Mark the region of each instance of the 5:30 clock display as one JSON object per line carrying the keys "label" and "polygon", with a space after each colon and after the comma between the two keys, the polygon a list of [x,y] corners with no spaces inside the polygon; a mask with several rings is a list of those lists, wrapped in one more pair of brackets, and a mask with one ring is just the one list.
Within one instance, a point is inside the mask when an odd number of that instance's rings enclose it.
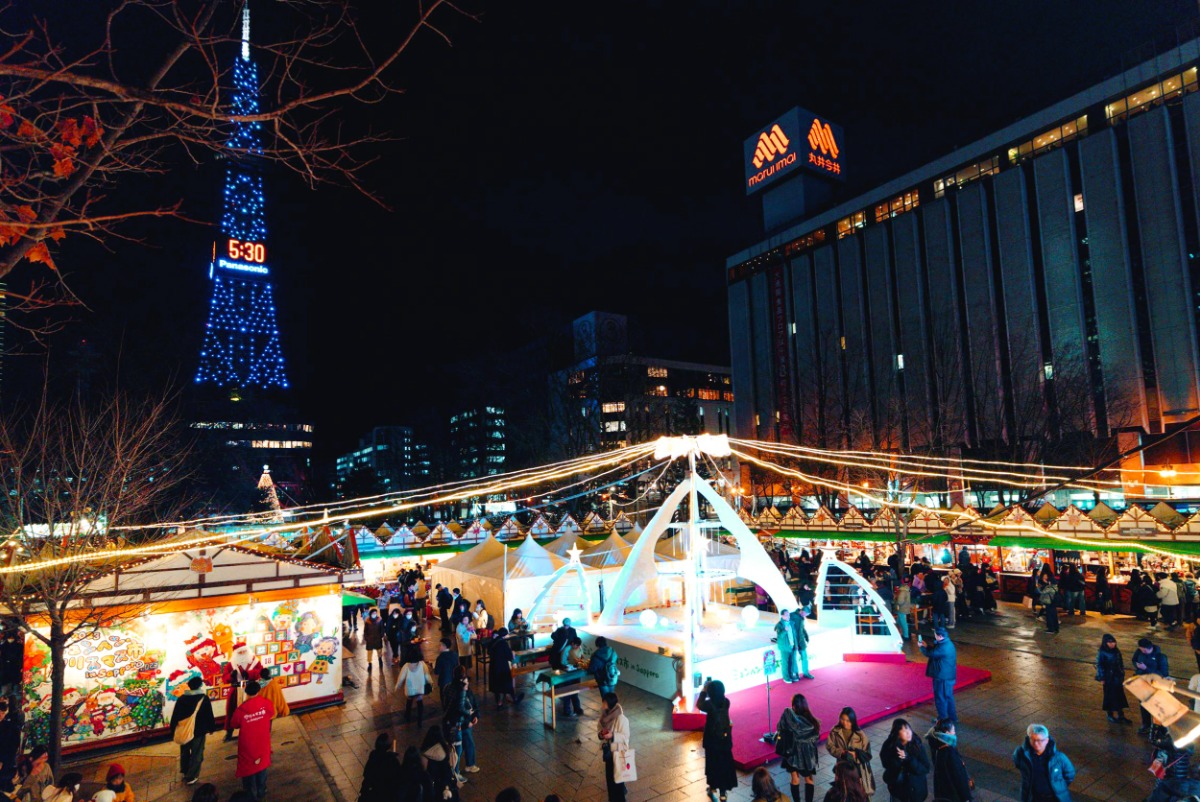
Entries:
{"label": "5:30 clock display", "polygon": [[232,238],[228,240],[227,247],[229,258],[245,262],[262,263],[266,262],[266,253],[265,244],[238,240]]}

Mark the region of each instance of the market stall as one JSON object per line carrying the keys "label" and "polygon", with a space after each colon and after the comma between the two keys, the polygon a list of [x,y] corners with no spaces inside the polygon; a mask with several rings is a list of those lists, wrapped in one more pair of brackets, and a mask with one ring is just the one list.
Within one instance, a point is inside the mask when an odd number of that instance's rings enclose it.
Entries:
{"label": "market stall", "polygon": [[[176,700],[193,676],[200,677],[218,718],[224,715],[230,665],[237,655],[254,669],[269,668],[277,674],[289,706],[294,710],[342,702],[341,613],[343,584],[361,582],[360,571],[266,554],[247,547],[228,546],[176,552],[147,559],[96,578],[81,595],[90,607],[111,610],[108,623],[67,646],[63,730],[59,735],[67,751],[103,748],[164,733]],[[26,639],[24,705],[30,744],[47,742],[52,691],[49,652],[38,638]],[[36,609],[29,619],[38,628]]]}

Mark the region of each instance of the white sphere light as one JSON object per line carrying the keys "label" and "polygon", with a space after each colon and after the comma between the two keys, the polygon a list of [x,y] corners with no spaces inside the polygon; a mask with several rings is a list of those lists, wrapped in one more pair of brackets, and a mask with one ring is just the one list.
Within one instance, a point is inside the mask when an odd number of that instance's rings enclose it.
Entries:
{"label": "white sphere light", "polygon": [[651,629],[656,626],[658,619],[657,613],[650,609],[644,609],[639,616],[639,621],[640,625],[646,628]]}
{"label": "white sphere light", "polygon": [[756,606],[750,605],[742,608],[741,616],[744,626],[748,629],[752,628],[757,624],[759,617],[759,611]]}

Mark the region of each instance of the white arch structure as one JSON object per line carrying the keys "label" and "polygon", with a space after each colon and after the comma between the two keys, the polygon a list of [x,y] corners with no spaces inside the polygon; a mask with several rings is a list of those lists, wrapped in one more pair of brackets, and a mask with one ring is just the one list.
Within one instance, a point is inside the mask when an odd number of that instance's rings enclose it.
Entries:
{"label": "white arch structure", "polygon": [[[793,593],[762,545],[737,514],[711,485],[696,473],[696,455],[702,452],[720,458],[730,454],[727,436],[700,435],[696,437],[659,438],[655,459],[688,457],[690,475],[670,493],[636,542],[612,586],[610,597],[597,623],[607,626],[624,625],[625,607],[631,595],[659,574],[653,555],[656,543],[670,527],[682,528],[687,544],[685,612],[688,623],[684,644],[683,674],[686,688],[692,675],[698,624],[702,617],[702,604],[698,581],[703,572],[704,555],[706,551],[703,530],[712,526],[698,519],[697,496],[703,496],[715,509],[720,524],[732,534],[741,553],[736,575],[761,586],[779,609],[795,609],[798,605]],[[685,525],[672,524],[672,518],[686,494],[690,497],[689,519]],[[691,694],[684,692],[684,701],[690,710]]]}

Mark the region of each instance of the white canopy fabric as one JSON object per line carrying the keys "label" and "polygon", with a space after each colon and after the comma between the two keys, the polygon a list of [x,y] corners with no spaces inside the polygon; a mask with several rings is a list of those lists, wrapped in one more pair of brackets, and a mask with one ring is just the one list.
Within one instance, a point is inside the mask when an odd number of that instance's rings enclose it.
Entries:
{"label": "white canopy fabric", "polygon": [[624,540],[631,545],[636,543],[643,531],[641,525],[635,522],[631,531],[627,534],[623,535]]}
{"label": "white canopy fabric", "polygon": [[614,530],[606,539],[586,550],[580,557],[580,561],[587,566],[599,568],[623,564],[633,547],[628,543]]}
{"label": "white canopy fabric", "polygon": [[549,577],[567,562],[537,543],[531,534],[516,548],[509,552],[506,559],[494,559],[486,563],[478,565],[470,572],[490,578],[501,578],[505,577],[509,580],[536,577]]}
{"label": "white canopy fabric", "polygon": [[503,557],[507,548],[489,533],[483,541],[469,549],[455,556],[438,563],[440,568],[466,572],[475,567]]}
{"label": "white canopy fabric", "polygon": [[582,548],[588,545],[585,540],[581,542],[578,528],[568,531],[559,537],[545,545],[546,550],[560,557],[566,558],[569,550],[579,544]]}

